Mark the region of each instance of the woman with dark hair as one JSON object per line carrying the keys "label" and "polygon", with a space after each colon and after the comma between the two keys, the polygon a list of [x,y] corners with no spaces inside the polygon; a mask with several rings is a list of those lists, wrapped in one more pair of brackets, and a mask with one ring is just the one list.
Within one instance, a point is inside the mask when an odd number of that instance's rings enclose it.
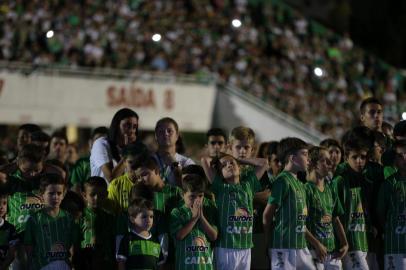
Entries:
{"label": "woman with dark hair", "polygon": [[91,171],[91,176],[99,176],[104,178],[109,183],[115,178],[123,174],[125,169],[125,164],[124,160],[121,156],[121,149],[125,146],[136,141],[138,137],[138,114],[132,110],[127,108],[124,108],[116,112],[111,122],[107,138],[105,137],[101,137],[94,141],[91,151],[90,161]]}

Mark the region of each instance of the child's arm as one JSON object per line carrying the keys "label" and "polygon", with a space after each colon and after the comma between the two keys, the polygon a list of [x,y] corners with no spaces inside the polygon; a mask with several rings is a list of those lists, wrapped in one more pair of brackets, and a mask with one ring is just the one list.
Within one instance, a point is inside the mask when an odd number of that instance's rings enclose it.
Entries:
{"label": "child's arm", "polygon": [[214,241],[217,239],[218,233],[216,229],[210,224],[204,215],[203,210],[203,206],[201,202],[200,207],[200,217],[201,215],[200,221],[203,229],[207,236],[209,240],[213,242]]}
{"label": "child's arm", "polygon": [[242,164],[244,164],[254,166],[255,170],[255,173],[257,178],[260,179],[263,175],[269,168],[268,160],[264,158],[247,158],[243,159],[238,159],[238,161]]}
{"label": "child's arm", "polygon": [[334,220],[334,224],[337,235],[339,239],[340,245],[339,251],[337,253],[334,257],[334,258],[341,259],[345,256],[349,248],[348,243],[344,229],[338,217],[335,217]]}
{"label": "child's arm", "polygon": [[176,236],[176,240],[180,241],[184,239],[193,229],[196,224],[201,217],[201,211],[200,207],[201,207],[198,200],[196,200],[191,210],[192,212],[192,216],[191,220],[180,229],[177,232],[175,238]]}
{"label": "child's arm", "polygon": [[266,248],[268,249],[269,245],[269,234],[270,236],[272,229],[273,231],[273,226],[272,222],[274,218],[275,213],[278,207],[276,204],[267,204],[265,209],[263,213],[263,222],[262,220],[263,225]]}
{"label": "child's arm", "polygon": [[315,238],[311,232],[306,228],[305,237],[306,239],[315,249],[317,256],[320,261],[324,261],[327,255],[327,248]]}
{"label": "child's arm", "polygon": [[208,156],[205,156],[201,158],[201,165],[204,171],[209,182],[212,183],[214,179],[215,175],[215,172],[211,164],[212,159]]}

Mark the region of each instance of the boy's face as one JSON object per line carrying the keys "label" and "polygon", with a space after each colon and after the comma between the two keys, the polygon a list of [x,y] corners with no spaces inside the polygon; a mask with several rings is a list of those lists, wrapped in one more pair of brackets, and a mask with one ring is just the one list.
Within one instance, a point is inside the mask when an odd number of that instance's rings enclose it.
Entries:
{"label": "boy's face", "polygon": [[309,163],[308,156],[308,150],[306,149],[301,149],[296,152],[296,153],[292,155],[292,162],[296,171],[306,171]]}
{"label": "boy's face", "polygon": [[229,179],[233,178],[238,175],[239,177],[240,172],[239,167],[235,159],[231,157],[227,157],[227,156],[220,159],[221,169],[222,167],[221,171],[224,178],[225,179]]}
{"label": "boy's face", "polygon": [[406,147],[397,147],[395,150],[396,154],[395,161],[395,165],[401,172],[406,171]]}
{"label": "boy's face", "polygon": [[367,151],[365,150],[361,150],[357,151],[351,150],[348,154],[347,158],[347,162],[354,171],[359,173],[362,172],[366,164],[367,158]]}
{"label": "boy's face", "polygon": [[87,204],[88,208],[94,209],[98,208],[103,201],[106,197],[107,196],[107,192],[100,187],[96,186],[93,186],[85,185],[85,192],[82,193],[82,195]]}
{"label": "boy's face", "polygon": [[22,130],[24,129],[20,130],[19,129],[17,136],[17,145],[18,151],[20,151],[24,145],[25,145],[31,142],[31,137],[30,133],[26,130]]}
{"label": "boy's face", "polygon": [[331,162],[329,157],[329,153],[326,151],[321,151],[320,154],[319,159],[317,162],[316,170],[318,175],[322,176],[323,177],[327,176],[331,170],[332,166],[331,167]]}
{"label": "boy's face", "polygon": [[341,156],[342,156],[340,148],[336,146],[330,146],[328,149],[329,154],[330,158],[331,161],[335,168],[338,164],[339,164],[341,160]]}
{"label": "boy's face", "polygon": [[232,155],[234,158],[241,159],[250,158],[252,154],[253,148],[252,144],[254,143],[250,140],[240,140],[234,139],[231,144],[231,149]]}
{"label": "boy's face", "polygon": [[226,144],[225,139],[223,136],[209,136],[207,145],[208,153],[210,157],[215,157],[221,152],[225,152],[226,148]]}
{"label": "boy's face", "polygon": [[130,178],[132,179],[135,178],[135,172],[134,168],[135,164],[135,157],[130,155],[131,156],[127,156],[125,160],[126,160],[125,164],[127,173],[128,173]]}
{"label": "boy's face", "polygon": [[4,218],[7,212],[7,197],[0,197],[0,217]]}
{"label": "boy's face", "polygon": [[269,162],[271,170],[272,170],[272,174],[275,176],[279,174],[281,170],[281,164],[276,154],[271,154]]}
{"label": "boy's face", "polygon": [[382,106],[378,104],[370,103],[372,104],[367,104],[365,108],[363,113],[362,113],[360,118],[363,125],[373,130],[381,130],[382,126],[383,118],[383,113]]}
{"label": "boy's face", "polygon": [[197,201],[201,201],[199,202],[203,203],[204,196],[204,192],[196,192],[186,191],[185,193],[184,191],[183,197],[185,204],[188,208],[192,208],[196,200]]}
{"label": "boy's face", "polygon": [[156,139],[159,146],[172,146],[176,145],[176,141],[178,140],[178,133],[173,123],[163,123],[158,126],[158,127],[156,131]]}
{"label": "boy's face", "polygon": [[159,172],[156,170],[152,170],[148,168],[142,167],[137,170],[138,176],[141,182],[147,186],[149,186],[151,187],[156,185],[160,178]]}
{"label": "boy's face", "polygon": [[66,153],[67,146],[67,142],[62,138],[54,137],[51,139],[50,146],[50,156],[54,157],[58,159],[64,158]]}
{"label": "boy's face", "polygon": [[20,171],[21,171],[23,179],[29,179],[34,177],[38,175],[42,172],[43,168],[43,163],[42,161],[38,162],[34,162],[24,159],[20,160],[18,160],[18,165]]}
{"label": "boy's face", "polygon": [[150,231],[153,225],[153,219],[154,215],[153,210],[148,210],[146,209],[134,216],[130,216],[130,220],[132,224],[136,227],[136,229],[144,231]]}
{"label": "boy's face", "polygon": [[378,144],[380,143],[375,142],[374,144],[373,151],[374,159],[379,162],[381,161],[382,154],[384,153],[385,149],[385,148],[380,145]]}
{"label": "boy's face", "polygon": [[49,207],[54,209],[59,207],[63,199],[65,194],[64,193],[65,190],[64,185],[58,184],[52,184],[47,186],[43,194],[42,195],[45,205]]}

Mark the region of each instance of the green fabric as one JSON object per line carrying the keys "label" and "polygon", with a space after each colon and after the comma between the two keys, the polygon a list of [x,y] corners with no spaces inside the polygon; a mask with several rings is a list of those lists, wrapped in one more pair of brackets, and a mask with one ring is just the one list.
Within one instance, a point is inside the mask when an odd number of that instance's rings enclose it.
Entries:
{"label": "green fabric", "polygon": [[303,184],[289,172],[283,171],[277,177],[272,188],[272,193],[268,200],[268,204],[274,204],[278,206],[278,210],[276,212],[274,222],[275,225],[271,235],[272,240],[270,248],[285,249],[299,249],[306,248],[307,246],[305,238],[306,224],[308,213],[306,202],[306,193]]}
{"label": "green fabric", "polygon": [[[175,243],[176,252],[175,259],[175,266],[177,270],[189,269],[192,270],[209,270],[214,269],[212,251],[210,244],[199,221],[190,233],[182,240],[176,240],[176,234],[181,229],[191,220],[192,216],[191,210],[185,206],[180,207],[172,210],[170,221],[170,231]],[[205,217],[210,224],[217,230],[216,223],[216,210],[213,204],[205,200],[203,212]]]}
{"label": "green fabric", "polygon": [[89,161],[90,156],[85,156],[87,157],[80,158],[75,164],[72,168],[70,172],[70,181],[73,187],[75,185],[80,185],[86,181],[90,176],[91,171],[90,166],[90,159]]}

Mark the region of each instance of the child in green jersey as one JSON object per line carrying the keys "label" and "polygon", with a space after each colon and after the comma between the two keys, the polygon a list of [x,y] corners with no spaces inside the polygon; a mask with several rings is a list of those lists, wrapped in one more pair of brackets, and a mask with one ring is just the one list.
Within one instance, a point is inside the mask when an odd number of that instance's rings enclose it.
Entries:
{"label": "child in green jersey", "polygon": [[75,269],[114,269],[115,265],[115,252],[114,248],[115,242],[115,217],[104,210],[101,206],[107,195],[107,184],[102,177],[93,176],[89,178],[86,182],[82,183],[82,196],[86,204],[85,208],[79,222],[80,229],[79,236],[81,241],[79,250],[75,254]]}
{"label": "child in green jersey", "polygon": [[347,166],[339,173],[341,174],[333,179],[333,184],[335,191],[344,210],[344,215],[340,216],[340,219],[346,232],[346,236],[348,241],[349,247],[347,255],[343,259],[344,269],[369,269],[372,264],[372,259],[369,263],[367,256],[369,247],[368,242],[368,234],[371,232],[370,211],[369,207],[372,202],[368,201],[368,191],[369,185],[363,173],[368,159],[368,147],[359,140],[349,139],[344,144],[344,149],[345,159]]}
{"label": "child in green jersey", "polygon": [[44,202],[44,208],[33,214],[28,220],[24,237],[24,242],[28,256],[32,261],[32,269],[70,269],[70,258],[72,249],[76,236],[76,231],[73,218],[66,212],[60,209],[60,205],[64,196],[66,191],[65,182],[59,175],[49,174],[41,177],[40,189],[40,193]]}
{"label": "child in green jersey", "polygon": [[[333,191],[329,184],[324,182],[329,173],[332,166],[327,148],[317,147],[312,147],[309,151],[309,156],[308,181],[305,185],[307,202],[309,211],[309,216],[307,221],[307,225],[309,230],[319,243],[317,244],[324,246],[328,254],[323,258],[319,257],[314,250],[311,250],[317,269],[341,269],[341,261],[348,249],[348,245],[343,227],[338,217],[344,213],[336,195]],[[338,237],[340,245],[336,246],[336,234]]]}
{"label": "child in green jersey", "polygon": [[162,257],[160,242],[150,231],[153,225],[154,216],[153,207],[153,203],[147,200],[141,199],[136,199],[128,206],[128,212],[130,224],[128,231],[120,243],[117,255],[118,269],[121,270],[129,269],[133,270],[142,269],[144,270],[157,269]]}
{"label": "child in green jersey", "polygon": [[307,247],[306,239],[312,243],[320,257],[326,257],[326,250],[312,235],[306,228],[306,222],[308,214],[304,185],[297,178],[297,172],[306,171],[308,164],[308,147],[305,142],[297,138],[285,138],[280,141],[278,147],[278,158],[282,162],[284,169],[277,177],[274,182],[272,188],[272,193],[263,214],[263,221],[265,236],[265,240],[269,247],[268,252],[272,269],[315,269],[313,264],[311,255]]}
{"label": "child in green jersey", "polygon": [[8,194],[2,190],[0,190],[0,269],[7,269],[15,257],[16,251],[16,245],[18,241],[18,237],[16,233],[15,227],[7,221],[6,222],[5,218],[7,211],[7,206]]}
{"label": "child in green jersey", "polygon": [[209,270],[214,269],[213,264],[213,258],[210,243],[216,240],[217,236],[217,228],[215,224],[215,219],[216,213],[214,205],[208,200],[204,199],[206,185],[204,179],[197,175],[190,174],[184,177],[182,182],[184,205],[172,210],[170,221],[170,232],[175,241],[176,253],[175,258],[176,264],[176,269],[181,270],[187,269],[196,270],[194,269]]}
{"label": "child in green jersey", "polygon": [[251,265],[251,249],[253,246],[252,240],[253,220],[253,203],[254,195],[257,190],[258,182],[256,176],[243,178],[241,177],[239,165],[234,157],[226,154],[222,154],[213,160],[212,174],[216,176],[212,181],[211,189],[215,196],[218,209],[218,213],[217,217],[219,224],[219,237],[216,242],[215,259],[217,269],[250,269]]}
{"label": "child in green jersey", "polygon": [[396,173],[387,178],[382,185],[379,193],[378,202],[378,215],[381,219],[381,223],[384,228],[385,252],[384,261],[385,269],[406,269],[406,140],[401,140],[393,142],[393,150],[395,154],[394,164],[396,168]]}
{"label": "child in green jersey", "polygon": [[126,172],[125,174],[114,179],[112,181],[108,187],[108,197],[113,203],[119,211],[126,211],[128,206],[129,200],[129,195],[132,187],[137,180],[136,170],[140,165],[141,161],[146,159],[148,154],[148,150],[144,144],[140,142],[136,142],[136,143],[128,145],[123,149],[123,156],[125,160],[125,166]]}

